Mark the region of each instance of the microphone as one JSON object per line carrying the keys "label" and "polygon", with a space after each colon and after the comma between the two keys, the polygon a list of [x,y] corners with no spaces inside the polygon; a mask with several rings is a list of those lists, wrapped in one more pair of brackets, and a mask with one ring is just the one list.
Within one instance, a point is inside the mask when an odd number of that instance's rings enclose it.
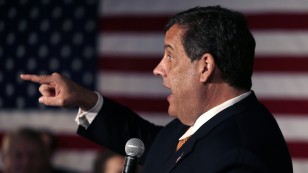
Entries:
{"label": "microphone", "polygon": [[126,154],[125,161],[122,173],[134,173],[136,172],[136,168],[137,166],[138,160],[142,155],[145,149],[144,144],[140,139],[136,138],[131,138],[133,139],[128,140],[125,146],[125,150]]}

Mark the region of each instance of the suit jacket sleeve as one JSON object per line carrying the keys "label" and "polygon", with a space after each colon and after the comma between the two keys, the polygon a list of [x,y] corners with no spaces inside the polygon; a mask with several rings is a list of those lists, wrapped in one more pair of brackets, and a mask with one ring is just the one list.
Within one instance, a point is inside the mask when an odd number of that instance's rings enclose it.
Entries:
{"label": "suit jacket sleeve", "polygon": [[161,126],[157,126],[143,119],[131,110],[105,97],[104,98],[104,104],[92,123],[91,123],[87,129],[79,125],[77,132],[78,134],[87,138],[94,142],[110,149],[120,154],[125,155],[125,145],[128,140],[132,138],[139,138],[144,142],[145,146],[145,152],[141,160],[143,160],[154,139],[162,127]]}

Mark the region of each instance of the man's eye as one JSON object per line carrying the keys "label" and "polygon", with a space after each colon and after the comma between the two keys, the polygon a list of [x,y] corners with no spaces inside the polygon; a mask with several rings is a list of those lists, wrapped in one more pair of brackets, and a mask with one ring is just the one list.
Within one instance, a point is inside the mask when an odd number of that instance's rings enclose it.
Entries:
{"label": "man's eye", "polygon": [[168,57],[168,61],[172,61],[173,59],[174,58],[170,55],[166,56]]}

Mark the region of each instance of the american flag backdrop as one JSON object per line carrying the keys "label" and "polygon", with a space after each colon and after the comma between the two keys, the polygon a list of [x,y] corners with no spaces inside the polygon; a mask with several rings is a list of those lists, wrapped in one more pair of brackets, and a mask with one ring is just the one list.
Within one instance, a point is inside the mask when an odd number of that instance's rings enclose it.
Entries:
{"label": "american flag backdrop", "polygon": [[256,49],[255,70],[253,77],[253,89],[259,98],[273,113],[278,122],[287,141],[292,156],[295,173],[308,173],[308,67],[308,0],[189,0],[103,0],[99,1],[91,0],[63,0],[59,1],[43,0],[0,0],[0,133],[26,124],[36,128],[49,128],[58,136],[60,149],[55,158],[55,163],[85,172],[89,172],[96,154],[100,147],[93,143],[79,137],[75,134],[76,126],[74,120],[77,110],[57,109],[49,109],[37,103],[38,94],[36,89],[37,85],[19,80],[18,75],[23,72],[44,74],[56,71],[63,73],[87,87],[95,89],[140,113],[143,117],[158,124],[166,124],[171,119],[167,114],[167,107],[166,96],[169,92],[162,87],[161,79],[152,75],[152,69],[156,66],[163,54],[163,42],[164,38],[163,27],[169,17],[180,11],[196,6],[217,5],[240,11],[246,15],[250,26],[257,43]]}

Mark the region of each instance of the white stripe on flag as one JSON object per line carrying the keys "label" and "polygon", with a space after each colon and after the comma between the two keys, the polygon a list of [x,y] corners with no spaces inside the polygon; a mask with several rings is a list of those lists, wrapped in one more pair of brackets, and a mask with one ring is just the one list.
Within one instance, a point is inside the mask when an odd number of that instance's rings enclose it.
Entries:
{"label": "white stripe on flag", "polygon": [[76,129],[77,129],[77,125],[74,120],[76,115],[77,115],[77,110],[73,111],[66,111],[62,110],[54,111],[41,111],[37,110],[29,111],[24,110],[20,111],[16,110],[17,111],[1,111],[0,114],[0,123],[1,131],[9,131],[13,129],[26,126],[35,128],[40,129],[49,129],[54,132],[57,133],[75,133]]}
{"label": "white stripe on flag", "polygon": [[[100,87],[100,91],[116,96],[120,95],[125,96],[136,96],[159,97],[164,97],[169,94],[170,94],[170,90],[163,87],[161,77],[155,76],[150,73],[120,73],[112,72],[102,71],[98,76],[98,84]],[[308,79],[307,74],[303,74],[271,73],[255,73],[252,78],[253,82],[253,89],[256,93],[256,95],[260,98],[308,98]]]}
{"label": "white stripe on flag", "polygon": [[292,159],[293,163],[293,172],[296,173],[307,173],[308,169],[308,160],[304,159]]}
{"label": "white stripe on flag", "polygon": [[271,11],[269,12],[278,11],[307,11],[308,5],[307,0],[281,0],[277,1],[259,0],[246,0],[242,1],[236,0],[206,0],[208,1],[200,0],[187,1],[179,0],[174,0],[170,1],[162,0],[151,0],[147,1],[141,0],[115,0],[106,0],[101,2],[100,11],[101,15],[139,14],[140,15],[148,14],[175,13],[193,7],[197,6],[220,5],[229,8],[242,11],[257,12],[264,12]]}
{"label": "white stripe on flag", "polygon": [[[164,37],[163,33],[105,33],[99,35],[99,51],[100,55],[107,54],[127,54],[142,55],[147,54],[162,55],[163,53]],[[299,55],[308,54],[308,32],[306,31],[289,32],[275,31],[269,31],[263,32],[259,31],[257,32],[253,32],[256,42],[256,55]]]}
{"label": "white stripe on flag", "polygon": [[98,84],[100,87],[100,91],[107,93],[110,95],[134,96],[159,97],[164,97],[171,91],[162,86],[162,81],[161,77],[155,76],[149,73],[116,73],[101,71],[101,72],[98,76]]}
{"label": "white stripe on flag", "polygon": [[281,98],[296,99],[294,98],[303,99],[307,99],[308,97],[308,92],[307,88],[308,84],[308,78],[306,73],[254,73],[253,78],[253,85],[252,89],[256,92],[256,95],[260,98]]}
{"label": "white stripe on flag", "polygon": [[308,115],[304,116],[300,115],[301,116],[293,115],[275,115],[275,117],[280,127],[283,134],[287,141],[304,141],[308,142],[308,136],[306,132],[308,131]]}
{"label": "white stripe on flag", "polygon": [[257,32],[253,32],[256,42],[256,54],[259,55],[273,55],[277,54],[282,55],[299,55],[308,54],[308,32],[306,31],[292,31],[294,32],[288,31],[289,32],[283,31],[259,31]]}
{"label": "white stripe on flag", "polygon": [[150,33],[144,34],[140,33],[136,34],[118,33],[113,34],[111,33],[107,33],[105,34],[100,34],[99,41],[99,51],[100,55],[113,53],[111,54],[129,54],[131,53],[135,55],[142,54],[140,55],[149,54],[161,54],[163,53],[164,43],[164,37],[162,33],[161,34],[157,33]]}
{"label": "white stripe on flag", "polygon": [[76,170],[84,173],[89,172],[93,170],[93,164],[95,159],[96,159],[98,151],[90,150],[83,151],[77,150],[79,151],[60,151],[56,153],[55,152],[54,160],[54,164],[57,166],[65,168],[68,168],[72,170]]}

